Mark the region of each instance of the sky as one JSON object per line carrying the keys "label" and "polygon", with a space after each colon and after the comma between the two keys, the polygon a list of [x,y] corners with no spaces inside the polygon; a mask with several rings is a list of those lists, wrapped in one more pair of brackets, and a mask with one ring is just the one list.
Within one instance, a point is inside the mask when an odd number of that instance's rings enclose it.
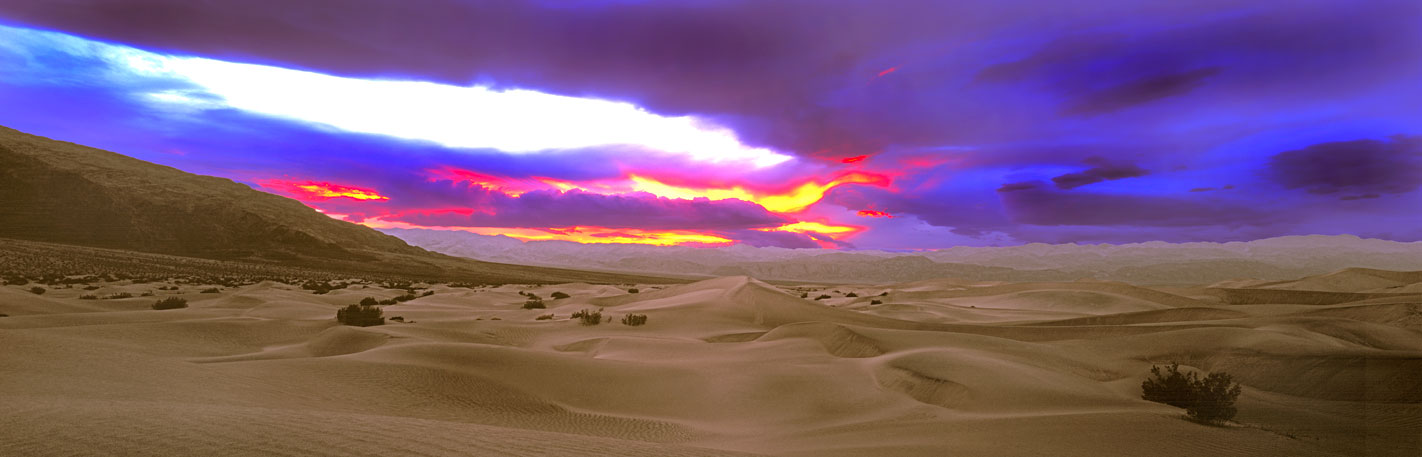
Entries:
{"label": "sky", "polygon": [[247,0],[8,0],[0,3],[0,125],[207,175],[221,176],[300,201],[330,216],[370,226],[450,229],[533,240],[670,245],[909,250],[1014,244],[1240,241],[1287,235],[1346,234],[1403,241],[1422,241],[1422,1],[1163,1],[697,0]]}

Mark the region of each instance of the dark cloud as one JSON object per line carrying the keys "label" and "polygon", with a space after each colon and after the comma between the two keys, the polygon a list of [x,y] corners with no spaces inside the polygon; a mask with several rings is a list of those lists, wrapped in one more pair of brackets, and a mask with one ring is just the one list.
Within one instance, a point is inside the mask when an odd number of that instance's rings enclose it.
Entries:
{"label": "dark cloud", "polygon": [[1367,139],[1321,143],[1295,150],[1278,153],[1269,160],[1265,175],[1287,189],[1303,189],[1312,194],[1329,195],[1341,193],[1370,194],[1392,194],[1409,192],[1422,186],[1422,137],[1395,136],[1385,140]]}
{"label": "dark cloud", "polygon": [[1274,218],[1267,213],[1251,207],[1219,201],[1159,196],[1054,191],[1041,185],[1031,189],[1000,194],[1003,207],[1015,223],[1048,226],[1116,226],[1171,227],[1226,225],[1255,225]]}
{"label": "dark cloud", "polygon": [[1220,72],[1220,67],[1209,67],[1179,73],[1155,75],[1083,95],[1062,109],[1061,114],[1071,116],[1088,116],[1113,112],[1134,106],[1161,99],[1185,94],[1204,84],[1204,80]]}
{"label": "dark cloud", "polygon": [[1017,182],[1004,184],[997,189],[997,192],[1009,192],[1022,191],[1036,189],[1042,186],[1042,183],[1038,181],[1027,181],[1025,182]]}
{"label": "dark cloud", "polygon": [[1060,189],[1072,189],[1086,185],[1108,180],[1115,180],[1148,175],[1148,171],[1130,163],[1112,161],[1099,157],[1089,157],[1084,162],[1093,167],[1080,172],[1066,174],[1052,178],[1053,183]]}

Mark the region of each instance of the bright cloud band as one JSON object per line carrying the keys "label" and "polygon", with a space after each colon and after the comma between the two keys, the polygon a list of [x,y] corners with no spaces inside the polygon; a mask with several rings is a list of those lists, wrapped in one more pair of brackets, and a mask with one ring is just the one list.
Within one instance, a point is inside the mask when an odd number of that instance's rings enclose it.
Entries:
{"label": "bright cloud band", "polygon": [[767,149],[742,144],[733,131],[692,116],[663,117],[626,102],[564,96],[519,89],[495,90],[478,86],[465,87],[419,81],[349,78],[299,70],[194,57],[171,56],[54,33],[0,26],[0,36],[75,55],[102,59],[110,64],[113,79],[151,78],[189,83],[195,88],[158,88],[146,94],[152,102],[199,109],[233,109],[331,126],[346,131],[428,141],[452,148],[493,149],[508,153],[612,147],[634,148],[647,153],[677,155],[699,162],[748,164],[758,169],[784,163],[793,157]]}

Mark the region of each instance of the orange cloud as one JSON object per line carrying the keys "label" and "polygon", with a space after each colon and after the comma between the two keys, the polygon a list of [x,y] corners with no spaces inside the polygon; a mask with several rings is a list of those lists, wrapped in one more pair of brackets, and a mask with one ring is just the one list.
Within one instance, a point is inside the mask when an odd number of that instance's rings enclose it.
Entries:
{"label": "orange cloud", "polygon": [[770,228],[756,229],[762,231],[779,231],[799,233],[812,233],[828,235],[853,234],[865,230],[865,227],[855,226],[836,225],[819,222],[803,221],[787,224],[777,227]]}
{"label": "orange cloud", "polygon": [[885,175],[863,172],[850,172],[827,182],[808,181],[786,192],[778,193],[757,192],[740,186],[725,188],[698,188],[669,185],[651,178],[635,175],[627,176],[634,183],[633,190],[654,194],[661,197],[689,199],[703,197],[714,200],[737,199],[756,203],[773,212],[782,213],[794,213],[802,211],[822,199],[829,190],[844,184],[867,184],[881,186],[888,186],[891,180]]}
{"label": "orange cloud", "polygon": [[303,182],[276,180],[264,180],[257,183],[263,187],[283,192],[295,196],[298,200],[309,201],[318,201],[336,198],[347,198],[365,201],[380,201],[389,200],[389,198],[381,195],[375,190],[329,183],[325,182],[307,181]]}
{"label": "orange cloud", "polygon": [[862,161],[869,157],[866,155],[862,155],[858,156],[845,158],[840,161],[843,163],[852,163]]}
{"label": "orange cloud", "polygon": [[876,217],[893,218],[894,216],[889,213],[883,211],[873,210],[861,210],[856,213],[862,217]]}

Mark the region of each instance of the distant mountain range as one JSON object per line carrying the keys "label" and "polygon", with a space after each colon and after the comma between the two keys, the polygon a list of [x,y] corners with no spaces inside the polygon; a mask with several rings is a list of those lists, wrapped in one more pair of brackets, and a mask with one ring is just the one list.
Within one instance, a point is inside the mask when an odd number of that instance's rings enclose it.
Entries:
{"label": "distant mountain range", "polygon": [[0,126],[0,238],[13,239],[211,259],[231,260],[347,271],[389,272],[415,276],[494,282],[660,282],[655,278],[487,263],[430,252],[364,226],[330,218],[294,200],[262,192],[228,179],[197,175],[102,150],[40,137]]}
{"label": "distant mountain range", "polygon": [[767,280],[869,283],[894,283],[947,277],[991,281],[1066,281],[1082,279],[1108,280],[1147,284],[1203,284],[1240,279],[1283,280],[1359,267],[1395,270],[1422,270],[1422,242],[1405,243],[1349,236],[1291,236],[1244,242],[1216,243],[1175,243],[1155,242],[1120,245],[1061,245],[1031,244],[1008,247],[961,247],[912,253],[877,251],[846,251],[810,249],[759,248],[742,245],[720,248],[703,248],[605,244],[588,245],[556,241],[524,242],[510,237],[481,235],[460,231],[391,229],[381,230],[420,247],[447,254],[491,261],[616,271],[712,276],[745,275]]}

